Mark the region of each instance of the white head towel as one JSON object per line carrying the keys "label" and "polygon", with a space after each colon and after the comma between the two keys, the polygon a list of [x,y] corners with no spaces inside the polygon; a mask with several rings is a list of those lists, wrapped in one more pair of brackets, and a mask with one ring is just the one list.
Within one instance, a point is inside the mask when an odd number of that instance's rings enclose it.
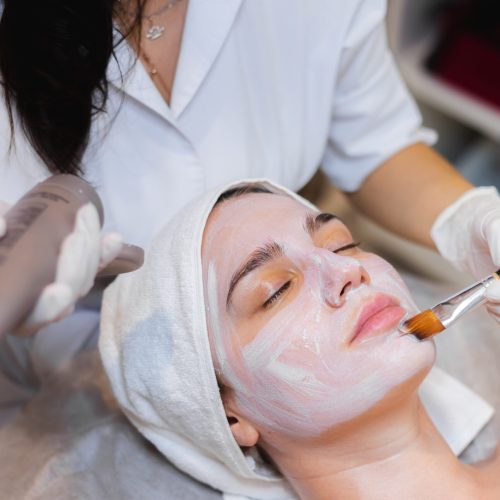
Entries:
{"label": "white head towel", "polygon": [[[197,479],[223,492],[261,499],[282,499],[295,498],[284,481],[270,470],[260,467],[253,457],[244,455],[232,436],[223,408],[211,358],[206,322],[202,277],[201,248],[203,232],[208,216],[220,194],[240,182],[211,191],[176,215],[153,241],[143,267],[137,272],[119,277],[106,291],[103,302],[99,347],[104,366],[118,401],[126,415],[145,437],[149,440],[175,465]],[[281,190],[268,184],[273,191]]]}
{"label": "white head towel", "polygon": [[[204,227],[214,204],[222,192],[246,181],[239,181],[211,191],[183,210],[161,231],[152,244],[143,267],[135,273],[121,276],[107,289],[103,302],[99,347],[104,366],[116,397],[125,414],[144,436],[150,441],[177,467],[197,479],[225,493],[258,499],[286,499],[297,498],[286,482],[260,460],[255,451],[245,456],[232,436],[221,401],[211,358],[207,331],[202,277],[201,246]],[[281,192],[293,197],[307,206],[312,206],[300,197],[266,180],[252,178],[251,182],[262,182],[274,192]]]}

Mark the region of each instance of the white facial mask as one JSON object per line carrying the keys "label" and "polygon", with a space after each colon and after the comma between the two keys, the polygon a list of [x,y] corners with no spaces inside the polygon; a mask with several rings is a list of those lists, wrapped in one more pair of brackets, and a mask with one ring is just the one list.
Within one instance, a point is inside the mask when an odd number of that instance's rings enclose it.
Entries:
{"label": "white facial mask", "polygon": [[[359,416],[380,401],[390,390],[433,363],[435,353],[433,342],[418,343],[411,337],[399,335],[396,325],[404,311],[416,312],[416,308],[405,286],[396,272],[387,262],[373,254],[358,252],[356,258],[333,253],[329,248],[319,248],[304,234],[302,216],[309,211],[291,199],[275,195],[245,195],[254,202],[249,206],[249,200],[233,200],[229,210],[221,210],[214,225],[209,228],[209,242],[218,235],[231,233],[232,249],[226,240],[225,249],[234,253],[221,258],[215,252],[207,266],[206,285],[209,329],[217,365],[223,378],[234,390],[236,402],[241,414],[256,424],[278,432],[303,437],[315,437],[339,424]],[[286,256],[302,278],[292,299],[272,313],[248,342],[242,341],[223,300],[224,278],[234,271],[234,262],[244,259],[254,240],[257,245],[263,236],[271,237],[286,246]],[[387,307],[379,320],[382,326],[378,329],[375,316],[368,335],[349,342],[358,323],[360,314],[373,304],[376,309]],[[247,212],[267,214],[259,226],[241,226]],[[255,201],[258,196],[269,205],[255,209]],[[248,235],[252,227],[256,235]],[[346,291],[339,295],[347,283]]]}

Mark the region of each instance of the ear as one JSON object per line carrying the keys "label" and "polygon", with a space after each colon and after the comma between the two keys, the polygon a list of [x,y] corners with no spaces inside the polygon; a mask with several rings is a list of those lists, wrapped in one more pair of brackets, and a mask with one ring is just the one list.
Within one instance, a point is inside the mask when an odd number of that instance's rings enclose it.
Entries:
{"label": "ear", "polygon": [[239,446],[244,447],[250,447],[256,445],[260,436],[259,431],[255,428],[253,424],[243,417],[230,410],[226,409],[226,414],[232,434]]}

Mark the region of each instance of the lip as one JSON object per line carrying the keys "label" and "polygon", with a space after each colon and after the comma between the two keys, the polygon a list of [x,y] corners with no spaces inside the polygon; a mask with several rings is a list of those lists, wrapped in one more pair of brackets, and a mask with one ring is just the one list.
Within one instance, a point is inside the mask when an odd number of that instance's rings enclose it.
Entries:
{"label": "lip", "polygon": [[360,343],[366,339],[380,335],[397,325],[406,312],[400,305],[399,301],[395,298],[391,296],[383,294],[379,294],[367,304],[362,307],[355,327],[350,337],[349,344],[356,343]]}

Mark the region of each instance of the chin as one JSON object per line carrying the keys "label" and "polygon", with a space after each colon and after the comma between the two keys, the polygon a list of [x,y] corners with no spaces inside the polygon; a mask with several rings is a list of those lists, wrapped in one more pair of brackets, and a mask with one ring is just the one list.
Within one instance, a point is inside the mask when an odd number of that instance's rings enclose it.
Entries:
{"label": "chin", "polygon": [[418,387],[427,376],[433,367],[435,362],[436,356],[436,351],[434,343],[432,341],[432,346],[429,346],[428,353],[426,357],[420,363],[416,365],[416,369],[413,375],[409,376],[408,379],[413,381]]}
{"label": "chin", "polygon": [[[434,343],[430,343],[427,347],[425,357],[419,357],[418,362],[407,372],[405,376],[386,385],[381,393],[379,398],[363,411],[354,416],[349,420],[341,422],[330,429],[337,437],[339,433],[342,435],[347,431],[353,427],[355,428],[361,424],[371,422],[375,423],[381,419],[388,417],[392,419],[399,411],[407,411],[408,408],[417,411],[420,401],[418,394],[419,387],[427,376],[434,365],[435,355]],[[374,388],[372,390],[377,391],[380,387]]]}
{"label": "chin", "polygon": [[394,388],[401,384],[406,384],[407,380],[412,380],[416,387],[420,385],[434,365],[436,358],[436,347],[433,339],[429,339],[421,342],[412,336],[411,338],[404,338],[400,339],[410,343],[404,354],[400,351],[400,357],[394,358],[390,357],[390,362],[394,365],[393,369],[397,370],[399,377],[395,378]]}
{"label": "chin", "polygon": [[374,354],[373,378],[365,389],[375,397],[371,400],[376,405],[380,401],[385,400],[388,394],[399,394],[402,398],[410,396],[415,393],[435,363],[436,355],[436,349],[434,341],[430,339],[422,342],[412,337],[394,337],[386,341],[385,346],[379,352]]}

